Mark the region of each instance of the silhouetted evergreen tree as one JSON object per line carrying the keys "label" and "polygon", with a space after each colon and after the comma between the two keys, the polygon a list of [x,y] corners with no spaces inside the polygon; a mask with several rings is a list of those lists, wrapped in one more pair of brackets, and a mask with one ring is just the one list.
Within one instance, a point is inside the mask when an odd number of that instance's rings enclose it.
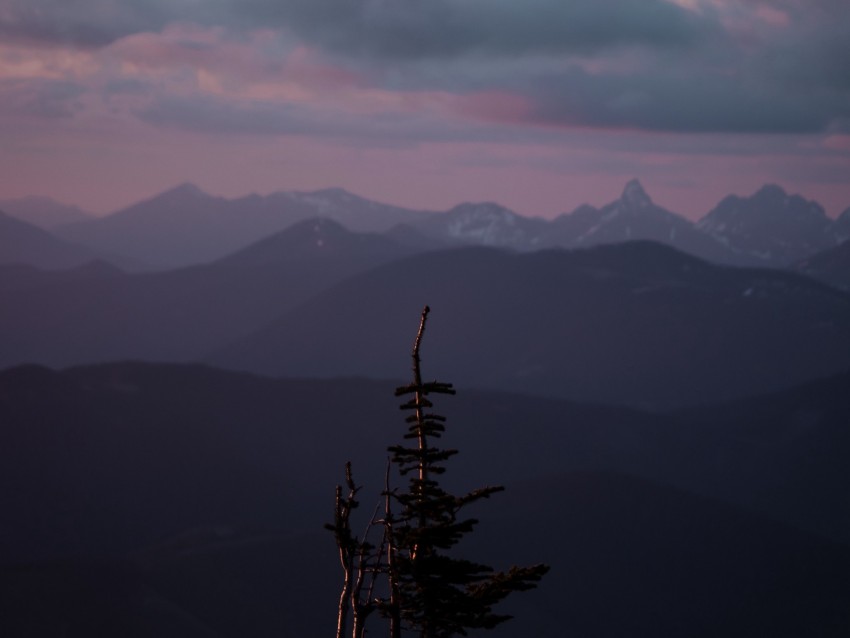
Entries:
{"label": "silhouetted evergreen tree", "polygon": [[[389,447],[391,460],[402,476],[411,475],[406,490],[390,489],[388,473],[383,518],[374,515],[370,525],[379,524],[383,527],[382,542],[376,546],[367,541],[368,528],[362,539],[351,534],[349,515],[357,505],[355,497],[358,489],[351,478],[350,465],[346,465],[347,497],[339,485],[337,490],[335,523],[326,527],[334,531],[344,573],[344,584],[340,600],[337,638],[344,638],[348,613],[353,612],[352,638],[362,638],[367,616],[377,609],[389,620],[390,638],[400,638],[402,629],[414,631],[422,638],[444,638],[459,634],[466,635],[468,629],[491,628],[509,619],[508,615],[494,613],[492,607],[511,593],[534,588],[550,567],[540,564],[528,567],[512,567],[508,572],[496,572],[492,567],[454,556],[452,548],[467,534],[473,530],[478,521],[461,515],[465,507],[504,489],[500,486],[483,487],[462,495],[454,495],[444,490],[437,477],[445,472],[445,463],[458,451],[434,446],[432,442],[444,432],[446,419],[433,411],[432,394],[455,394],[452,384],[422,381],[419,353],[430,308],[423,309],[413,349],[413,382],[396,390],[396,395],[410,397],[400,408],[412,412],[407,416],[408,431],[404,438],[411,443]],[[378,577],[384,580],[383,597],[373,597]],[[398,506],[398,513],[393,513],[393,502]],[[367,593],[364,597],[363,588],[368,581]]]}

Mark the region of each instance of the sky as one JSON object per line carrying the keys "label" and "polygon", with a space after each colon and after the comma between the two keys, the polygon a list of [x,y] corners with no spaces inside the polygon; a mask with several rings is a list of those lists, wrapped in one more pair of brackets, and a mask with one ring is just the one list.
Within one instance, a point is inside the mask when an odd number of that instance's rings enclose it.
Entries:
{"label": "sky", "polygon": [[463,201],[496,201],[526,215],[552,217],[586,203],[601,205],[617,198],[627,180],[638,177],[655,202],[695,220],[728,194],[750,195],[767,182],[821,203],[832,217],[850,205],[850,0],[131,0],[0,0],[0,199],[43,194],[102,215],[188,180],[210,193],[229,196],[340,186],[365,197],[415,208],[443,210]]}

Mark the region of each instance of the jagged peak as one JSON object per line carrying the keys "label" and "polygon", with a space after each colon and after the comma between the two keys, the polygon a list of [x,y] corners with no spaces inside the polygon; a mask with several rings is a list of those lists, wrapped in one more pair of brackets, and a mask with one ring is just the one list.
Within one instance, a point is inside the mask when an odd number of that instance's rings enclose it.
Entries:
{"label": "jagged peak", "polygon": [[629,181],[625,186],[622,193],[621,200],[631,206],[638,207],[644,207],[649,205],[653,202],[644,189],[639,180],[635,178]]}
{"label": "jagged peak", "polygon": [[760,195],[782,195],[784,198],[787,194],[784,189],[778,184],[766,184],[756,191],[755,196],[757,197]]}
{"label": "jagged peak", "polygon": [[769,199],[773,200],[778,199],[784,199],[788,196],[785,190],[780,185],[769,183],[762,186],[752,197],[759,199]]}
{"label": "jagged peak", "polygon": [[288,195],[303,199],[312,199],[316,198],[323,199],[327,199],[337,203],[344,203],[370,201],[341,187],[328,187],[310,191],[291,191]]}
{"label": "jagged peak", "polygon": [[503,205],[490,201],[483,202],[463,202],[458,204],[448,211],[449,213],[456,214],[466,213],[464,214],[474,213],[490,215],[496,214],[502,216],[510,216],[515,217],[519,215]]}
{"label": "jagged peak", "polygon": [[356,195],[347,190],[341,187],[328,187],[309,192],[306,194],[317,195],[328,195],[333,196],[352,197]]}
{"label": "jagged peak", "polygon": [[206,196],[207,194],[200,188],[192,182],[184,182],[176,186],[163,192],[161,195],[166,196],[171,196],[175,195],[184,196]]}

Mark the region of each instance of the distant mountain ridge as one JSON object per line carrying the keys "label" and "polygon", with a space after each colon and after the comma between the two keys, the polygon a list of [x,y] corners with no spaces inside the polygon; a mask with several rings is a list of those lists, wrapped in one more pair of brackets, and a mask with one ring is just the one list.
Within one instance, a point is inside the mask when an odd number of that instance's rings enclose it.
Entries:
{"label": "distant mountain ridge", "polygon": [[249,334],[324,289],[358,273],[417,252],[375,233],[353,233],[330,219],[307,219],[216,262],[163,272],[127,274],[105,266],[61,273],[42,273],[23,266],[0,268],[0,333],[14,335],[0,350],[0,366],[29,362],[63,365],[121,359],[191,361],[237,337]]}
{"label": "distant mountain ridge", "polygon": [[92,214],[76,206],[62,203],[48,197],[38,196],[28,196],[28,197],[9,199],[0,199],[0,209],[13,217],[47,230],[51,230],[63,225],[92,219]]}
{"label": "distant mountain ridge", "polygon": [[582,247],[636,240],[651,240],[666,244],[688,253],[713,262],[740,265],[749,265],[753,262],[745,256],[731,251],[720,241],[701,232],[694,223],[655,204],[637,179],[627,182],[620,198],[598,209],[588,206],[581,207],[572,213],[555,219],[552,223],[562,228],[557,244],[572,247]]}
{"label": "distant mountain ridge", "polygon": [[186,183],[105,217],[57,228],[56,233],[61,237],[104,250],[108,250],[160,268],[172,268],[214,261],[304,220],[319,217],[334,219],[355,232],[371,232],[388,229],[391,225],[412,220],[424,214],[363,199],[340,189],[329,189],[308,193],[276,193],[266,196],[252,195],[232,200],[207,194],[194,185]]}
{"label": "distant mountain ridge", "polygon": [[820,205],[796,195],[789,195],[777,185],[766,185],[750,197],[729,196],[695,223],[654,203],[637,178],[626,184],[620,197],[599,209],[586,204],[550,220],[526,218],[496,204],[464,204],[421,221],[414,227],[426,234],[453,244],[496,246],[526,251],[550,247],[585,247],[636,240],[651,240],[666,244],[688,253],[716,263],[744,266],[786,267],[801,259],[835,246],[850,235],[850,208],[836,220],[829,219]]}
{"label": "distant mountain ridge", "polygon": [[552,219],[524,217],[494,202],[462,203],[445,212],[415,210],[376,202],[335,187],[311,192],[277,192],[262,196],[255,194],[233,199],[214,197],[188,182],[102,218],[89,219],[55,227],[56,236],[94,248],[101,254],[112,253],[159,270],[213,261],[307,218],[320,217],[332,219],[353,231],[386,233],[404,243],[435,248],[465,245],[504,247],[525,252],[551,247],[582,247],[642,239],[657,241],[719,264],[785,267],[850,238],[850,208],[835,220],[828,218],[819,204],[787,193],[777,185],[768,184],[749,197],[729,195],[696,223],[655,204],[637,179],[627,182],[620,197],[600,208],[586,204]]}
{"label": "distant mountain ridge", "polygon": [[698,222],[698,227],[705,232],[720,239],[736,252],[758,258],[766,265],[788,265],[822,251],[836,246],[842,240],[838,229],[842,224],[827,217],[823,207],[816,202],[807,200],[797,195],[789,195],[780,187],[774,184],[768,184],[749,197],[728,196]]}

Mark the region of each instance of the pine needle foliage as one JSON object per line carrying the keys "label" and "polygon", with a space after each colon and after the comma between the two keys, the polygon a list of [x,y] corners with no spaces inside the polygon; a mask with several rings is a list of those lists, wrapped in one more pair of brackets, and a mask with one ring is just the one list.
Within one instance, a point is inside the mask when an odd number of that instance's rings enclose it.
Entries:
{"label": "pine needle foliage", "polygon": [[431,397],[438,394],[453,395],[455,391],[451,384],[436,381],[422,382],[420,348],[430,308],[424,306],[413,350],[413,382],[396,390],[396,395],[409,398],[400,408],[411,413],[406,419],[408,431],[404,438],[412,443],[389,447],[391,460],[402,476],[410,475],[407,491],[392,491],[391,496],[399,504],[399,512],[393,521],[390,545],[394,554],[394,576],[398,594],[399,615],[404,626],[418,632],[421,638],[439,638],[466,634],[468,629],[491,628],[511,618],[493,611],[493,606],[515,591],[533,589],[548,570],[548,566],[514,567],[506,572],[497,572],[490,566],[453,556],[452,548],[474,529],[479,520],[462,515],[465,507],[503,490],[503,486],[486,486],[461,495],[451,494],[442,487],[437,477],[446,471],[446,463],[458,450],[438,448],[434,443],[444,433],[446,418],[434,412]]}
{"label": "pine needle foliage", "polygon": [[[366,620],[375,610],[388,621],[389,638],[401,638],[403,630],[425,638],[445,638],[462,635],[473,629],[490,629],[512,617],[493,612],[493,607],[514,592],[534,589],[550,567],[540,564],[527,567],[511,567],[507,572],[497,572],[493,567],[455,556],[454,547],[477,526],[478,520],[464,515],[464,508],[505,489],[500,486],[486,486],[458,496],[447,492],[437,478],[446,471],[446,463],[457,454],[457,450],[440,448],[435,443],[444,433],[446,419],[434,411],[431,396],[456,394],[451,384],[436,381],[422,382],[420,349],[430,308],[424,306],[413,349],[413,381],[396,389],[396,395],[407,398],[400,408],[408,413],[406,443],[388,447],[391,456],[387,471],[382,517],[376,509],[362,538],[352,534],[349,516],[359,504],[350,464],[346,464],[346,489],[338,485],[336,492],[334,522],[325,526],[335,535],[344,578],[338,609],[337,638],[345,638],[351,617],[351,638],[364,638]],[[390,488],[390,465],[395,466],[402,477],[409,477],[406,489]],[[383,528],[382,538],[376,545],[367,540],[373,527]]]}

